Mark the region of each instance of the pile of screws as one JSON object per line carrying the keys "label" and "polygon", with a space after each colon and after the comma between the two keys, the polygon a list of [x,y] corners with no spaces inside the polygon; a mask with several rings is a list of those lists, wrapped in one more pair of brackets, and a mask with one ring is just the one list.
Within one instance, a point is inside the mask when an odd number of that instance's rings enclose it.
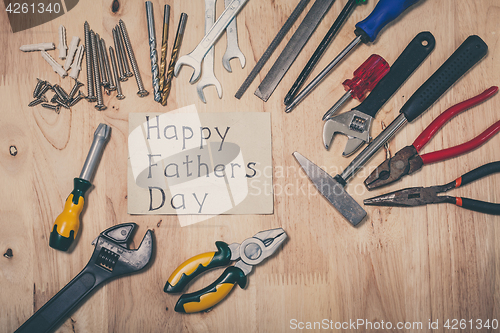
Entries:
{"label": "pile of screws", "polygon": [[[102,88],[104,88],[107,95],[111,95],[111,91],[117,91],[116,98],[121,100],[126,97],[122,94],[121,82],[127,81],[129,77],[135,75],[136,81],[139,88],[138,96],[142,97],[147,96],[148,92],[144,88],[130,41],[124,22],[121,19],[112,31],[114,44],[115,48],[109,46],[109,57],[105,41],[99,35],[90,29],[88,22],[85,22],[84,28],[87,68],[87,85],[88,93],[86,99],[90,102],[97,102],[95,108],[99,110],[104,110],[107,108],[103,103],[103,95]],[[134,75],[130,70],[125,50],[126,47]]]}
{"label": "pile of screws", "polygon": [[[69,94],[61,87],[57,84],[52,85],[48,81],[44,81],[37,78],[38,81],[35,88],[33,92],[33,96],[34,100],[28,104],[29,107],[33,107],[40,104],[43,107],[54,110],[59,115],[61,107],[68,109],[77,104],[77,103],[86,96],[78,89],[84,84],[75,79],[75,83],[70,93]],[[49,102],[45,95],[50,89],[55,93]],[[75,94],[78,92],[78,95]]]}

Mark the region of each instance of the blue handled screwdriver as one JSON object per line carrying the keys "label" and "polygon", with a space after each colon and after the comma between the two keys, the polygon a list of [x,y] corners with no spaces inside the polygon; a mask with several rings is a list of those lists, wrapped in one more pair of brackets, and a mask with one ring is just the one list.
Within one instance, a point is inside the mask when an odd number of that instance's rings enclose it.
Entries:
{"label": "blue handled screwdriver", "polygon": [[395,19],[406,10],[406,9],[421,0],[380,0],[367,18],[357,23],[355,31],[356,37],[343,51],[318,74],[286,107],[285,112],[289,112],[305,98],[323,79],[349,52],[361,42],[366,43],[374,41],[382,28]]}

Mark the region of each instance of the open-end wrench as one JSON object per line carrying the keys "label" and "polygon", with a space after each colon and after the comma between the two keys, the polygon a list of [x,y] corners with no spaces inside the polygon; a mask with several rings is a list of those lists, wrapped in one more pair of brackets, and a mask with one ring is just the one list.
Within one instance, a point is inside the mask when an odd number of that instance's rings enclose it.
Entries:
{"label": "open-end wrench", "polygon": [[[203,102],[206,103],[206,100],[203,91],[204,88],[208,86],[215,86],[218,94],[219,98],[222,98],[222,88],[220,83],[215,76],[214,71],[214,46],[212,46],[205,56],[202,67],[202,77],[197,85],[197,91],[198,95]],[[205,0],[205,34],[209,31],[213,25],[215,21],[216,9],[216,0]]]}
{"label": "open-end wrench", "polygon": [[201,64],[206,54],[224,31],[229,24],[248,0],[233,0],[217,20],[210,30],[204,37],[195,49],[190,53],[179,58],[175,65],[174,74],[177,77],[181,67],[187,65],[193,68],[194,71],[189,82],[193,84],[200,77],[201,71]]}
{"label": "open-end wrench", "polygon": [[[244,68],[246,63],[246,60],[244,55],[240,49],[238,44],[237,21],[236,16],[226,28],[227,41],[227,45],[225,53],[223,56],[222,61],[224,67],[228,72],[232,72],[230,61],[231,59],[238,58],[240,61],[241,67]],[[225,0],[225,8],[227,8],[231,2],[231,0]]]}
{"label": "open-end wrench", "polygon": [[139,247],[135,250],[128,249],[128,244],[137,225],[133,223],[124,223],[109,228],[102,232],[92,243],[95,247],[93,254],[85,268],[70,282],[44,305],[20,327],[14,333],[48,332],[93,290],[98,286],[111,279],[127,274],[136,272],[144,268],[150,260],[153,252],[153,235],[151,230],[147,231]]}

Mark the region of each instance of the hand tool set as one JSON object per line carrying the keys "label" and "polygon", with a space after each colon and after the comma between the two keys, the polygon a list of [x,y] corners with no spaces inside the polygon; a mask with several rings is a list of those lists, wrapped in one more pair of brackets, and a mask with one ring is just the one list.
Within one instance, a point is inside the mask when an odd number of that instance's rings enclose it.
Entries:
{"label": "hand tool set", "polygon": [[[292,154],[317,190],[355,227],[368,214],[345,189],[348,181],[406,124],[413,121],[429,109],[445,92],[486,55],[488,47],[480,37],[471,34],[456,50],[413,94],[400,109],[400,114],[372,140],[370,133],[372,123],[378,112],[434,50],[436,42],[432,33],[423,31],[415,36],[391,66],[379,55],[373,54],[353,72],[353,78],[343,81],[346,92],[323,116],[323,146],[329,150],[336,133],[345,134],[348,140],[342,155],[349,156],[358,150],[364,143],[368,144],[341,173],[333,177],[298,152]],[[137,96],[144,97],[149,94],[144,86],[125,23],[121,20],[112,30],[113,45],[108,48],[104,40],[84,22],[84,45],[78,46],[81,38],[73,37],[68,49],[64,25],[59,27],[59,59],[66,59],[63,67],[46,51],[55,50],[54,42],[20,46],[23,52],[40,51],[42,56],[62,78],[68,75],[76,81],[69,94],[60,86],[38,78],[29,107],[40,104],[59,113],[61,107],[69,109],[85,97],[97,110],[105,110],[103,88],[108,95],[115,90],[117,99],[124,99],[121,83],[134,75],[138,88]],[[160,56],[158,56],[152,1],[145,2],[153,101],[166,105],[173,79],[184,65],[194,68],[190,83],[198,82],[196,89],[200,99],[205,103],[204,88],[213,84],[222,99],[222,87],[214,72],[214,45],[223,33],[227,33],[227,48],[222,58],[223,68],[232,73],[230,59],[238,58],[243,69],[246,60],[238,45],[236,16],[249,0],[224,0],[224,12],[216,19],[216,0],[205,0],[205,35],[194,50],[178,59],[187,21],[187,14],[181,13],[168,65],[167,57],[170,5],[164,5]],[[70,282],[20,327],[16,332],[48,332],[94,289],[108,280],[143,269],[151,259],[154,245],[152,230],[147,231],[139,247],[135,251],[128,248],[136,223],[123,223],[105,230],[94,240],[95,250],[86,267]],[[223,300],[237,284],[244,289],[251,269],[274,254],[289,236],[281,227],[260,232],[240,243],[216,242],[217,251],[200,254],[185,261],[171,274],[164,288],[165,293],[181,293],[193,279],[211,269],[230,265],[233,260],[236,265],[227,267],[220,277],[207,287],[180,297],[175,307],[175,312],[192,313],[209,310]],[[499,120],[474,139],[460,145],[432,153],[419,154],[427,142],[453,117],[495,95],[499,88],[494,86],[476,96],[453,106],[436,118],[411,145],[390,156],[367,177],[364,184],[370,190],[390,184],[420,169],[425,165],[461,155],[479,147],[494,136],[500,129]],[[299,91],[334,38],[356,7],[367,0],[349,0],[310,58],[284,99],[287,113],[292,111],[357,44],[374,42],[380,30],[420,0],[380,0],[368,17],[356,24],[355,39],[303,89]],[[74,189],[66,199],[63,211],[55,220],[50,235],[49,247],[67,252],[78,235],[85,194],[92,186],[91,181],[110,135],[111,127],[101,123],[94,132],[94,139],[79,177],[74,178]],[[500,171],[500,162],[493,162],[474,169],[448,184],[439,186],[407,188],[364,200],[365,205],[409,207],[438,203],[451,203],[473,211],[500,215],[500,205],[466,198],[437,195]],[[316,0],[255,92],[260,99],[267,101],[333,4],[335,0]],[[234,96],[239,99],[248,88],[310,1],[300,0],[288,18]],[[87,96],[78,90],[84,85],[77,80],[84,51],[86,56]],[[347,112],[336,114],[350,97],[361,101],[359,105]],[[50,101],[45,95],[49,90],[55,92]]]}
{"label": "hand tool set", "polygon": [[326,13],[327,13],[333,4],[334,0],[317,0],[315,2],[299,26],[270,70],[254,93],[258,97],[264,101],[267,101],[278,85],[303,48],[318,26]]}
{"label": "hand tool set", "polygon": [[[215,43],[233,20],[236,20],[236,16],[248,0],[232,0],[219,17],[207,32],[196,48],[188,54],[179,58],[174,67],[174,75],[178,76],[181,67],[185,65],[192,67],[194,70],[189,83],[194,84],[200,77],[202,69],[202,63],[206,56],[212,48]],[[198,90],[200,98],[204,102],[204,96],[200,92],[203,88],[203,86],[199,86]],[[233,34],[233,41],[227,46],[234,48],[238,45],[234,43],[235,39]],[[228,54],[239,54],[240,52],[236,51],[232,51]],[[210,83],[217,85],[213,79]],[[232,27],[233,31],[236,27],[235,25]],[[219,93],[219,97],[221,97],[222,93]],[[209,15],[208,10],[206,15]],[[206,27],[209,25],[206,22]],[[215,1],[213,5],[215,8]]]}
{"label": "hand tool set", "polygon": [[134,250],[128,248],[134,229],[138,226],[134,223],[124,223],[109,228],[102,232],[91,244],[96,246],[88,263],[82,271],[33,315],[21,326],[14,332],[19,333],[48,333],[97,287],[115,278],[140,271],[148,264],[152,257],[154,246],[153,234],[152,230],[147,230],[138,248]]}
{"label": "hand tool set", "polygon": [[[448,59],[410,98],[403,106],[400,111],[400,115],[365,148],[346,168],[341,174],[333,177],[295,151],[294,156],[320,193],[354,226],[360,223],[366,215],[366,211],[346,192],[344,188],[351,177],[370,160],[373,155],[405,124],[412,121],[422,114],[464,74],[486,55],[488,47],[480,37],[473,35],[468,37]],[[394,69],[395,65],[393,65],[390,72],[384,79],[388,77]],[[364,130],[366,125],[361,124],[360,130]]]}
{"label": "hand tool set", "polygon": [[356,31],[355,29],[356,38],[331,62],[299,93],[293,98],[287,106],[287,109],[291,110],[307,96],[342,59],[354,48],[361,42],[365,43],[372,42],[375,40],[379,32],[389,23],[394,20],[408,8],[420,0],[380,0],[370,15],[364,20],[356,24]]}
{"label": "hand tool set", "polygon": [[424,165],[437,162],[467,153],[483,144],[487,141],[500,130],[500,121],[498,121],[478,136],[466,143],[454,147],[431,153],[420,155],[420,151],[445,123],[458,114],[478,104],[494,95],[498,91],[498,87],[495,86],[488,89],[481,94],[458,104],[450,108],[444,112],[427,127],[414,142],[411,146],[407,146],[399,151],[391,158],[385,161],[375,169],[365,181],[365,186],[370,190],[390,184],[400,179],[406,175],[411,174],[422,168]]}
{"label": "hand tool set", "polygon": [[412,40],[391,67],[389,71],[369,95],[361,104],[349,111],[328,119],[324,124],[323,139],[325,148],[329,149],[334,136],[337,132],[348,136],[348,140],[344,149],[343,156],[348,156],[354,153],[362,144],[370,142],[370,131],[372,122],[377,113],[382,107],[395,93],[429,55],[433,50],[435,46],[435,40],[433,35],[428,32],[421,32]]}
{"label": "hand tool set", "polygon": [[294,83],[285,97],[284,104],[288,106],[293,100],[311,72],[313,70],[332,41],[345,22],[349,17],[356,6],[366,2],[366,0],[348,0],[346,4],[332,26],[330,28],[325,36]]}
{"label": "hand tool set", "polygon": [[267,62],[274,51],[278,46],[291,28],[302,12],[308,4],[309,0],[300,0],[300,1],[295,8],[275,37],[250,73],[236,93],[235,96],[239,100],[245,92]]}
{"label": "hand tool set", "polygon": [[218,279],[208,286],[196,292],[182,295],[177,302],[175,308],[176,312],[191,313],[204,311],[214,306],[224,299],[236,284],[245,289],[247,282],[247,275],[252,271],[253,267],[259,264],[269,257],[273,255],[287,238],[287,233],[281,228],[258,232],[252,237],[245,240],[240,244],[236,243],[229,245],[220,241],[216,242],[218,252],[208,252],[192,257],[180,265],[170,276],[164,288],[165,293],[177,293],[182,291],[190,281],[201,274],[213,268],[226,266],[232,261],[236,261],[235,266],[229,266]]}
{"label": "hand tool set", "polygon": [[342,83],[347,92],[324,114],[322,120],[326,120],[335,114],[344,103],[351,97],[356,99],[362,102],[364,100],[366,93],[373,90],[373,89],[378,83],[389,71],[390,67],[384,59],[378,55],[372,54],[354,73],[354,78],[346,80]]}

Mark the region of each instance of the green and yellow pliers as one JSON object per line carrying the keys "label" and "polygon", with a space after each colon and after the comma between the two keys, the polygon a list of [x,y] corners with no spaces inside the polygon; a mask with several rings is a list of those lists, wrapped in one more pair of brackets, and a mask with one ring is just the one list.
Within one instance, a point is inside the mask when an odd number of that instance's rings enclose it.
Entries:
{"label": "green and yellow pliers", "polygon": [[227,268],[219,278],[210,285],[196,292],[182,295],[179,299],[175,307],[175,312],[192,313],[208,310],[217,304],[228,295],[236,283],[242,288],[245,288],[247,281],[247,276],[252,270],[253,266],[258,265],[267,258],[274,254],[279,247],[288,236],[282,228],[268,230],[262,231],[240,243],[234,243],[230,245],[220,241],[216,242],[218,252],[208,252],[192,257],[180,265],[170,276],[164,288],[165,293],[176,293],[181,292],[190,281],[197,276],[213,268],[225,266],[231,262],[237,260],[236,264]]}

